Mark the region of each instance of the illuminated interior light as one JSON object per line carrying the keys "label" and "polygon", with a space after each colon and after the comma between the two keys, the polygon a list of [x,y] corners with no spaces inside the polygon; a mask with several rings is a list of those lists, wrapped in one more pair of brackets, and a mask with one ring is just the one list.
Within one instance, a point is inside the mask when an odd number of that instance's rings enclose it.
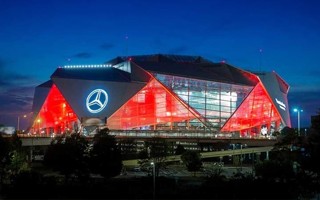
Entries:
{"label": "illuminated interior light", "polygon": [[[188,109],[186,105],[181,102],[163,86],[155,79],[153,79],[139,92],[135,95],[108,119],[108,127],[111,129],[131,129],[137,127],[142,127],[151,126],[157,124],[162,124],[164,125],[168,123],[179,122],[184,122],[187,120],[197,119],[199,117],[194,110],[190,108]],[[139,98],[139,96],[144,96],[145,101],[137,101]],[[172,115],[173,112],[176,115]]]}
{"label": "illuminated interior light", "polygon": [[276,108],[270,101],[270,99],[264,89],[261,83],[258,84],[249,95],[241,105],[223,127],[221,130],[222,132],[241,131],[246,131],[254,127],[258,127],[265,124],[270,124],[274,122],[280,122],[281,120],[280,115],[276,112]]}
{"label": "illuminated interior light", "polygon": [[[88,65],[67,65],[63,66],[63,68],[70,69],[86,68],[101,68],[112,67],[112,65],[110,64],[92,64]],[[58,67],[61,68],[61,66]]]}
{"label": "illuminated interior light", "polygon": [[[37,129],[40,128],[52,128],[55,133],[63,133],[66,127],[67,129],[67,124],[69,124],[72,122],[76,122],[78,119],[76,115],[73,111],[72,109],[55,85],[53,85],[41,109],[40,110],[36,120],[33,123],[33,127]],[[64,120],[59,122],[59,120],[60,120],[64,119],[60,116],[64,116],[66,113],[70,113],[69,114]],[[62,109],[61,110],[61,105],[65,105],[66,106]]]}

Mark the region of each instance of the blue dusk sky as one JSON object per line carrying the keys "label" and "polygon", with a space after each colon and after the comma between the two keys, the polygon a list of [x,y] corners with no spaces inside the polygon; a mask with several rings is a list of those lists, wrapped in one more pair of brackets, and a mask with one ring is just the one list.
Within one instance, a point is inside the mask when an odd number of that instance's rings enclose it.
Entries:
{"label": "blue dusk sky", "polygon": [[[301,115],[301,127],[310,127],[310,116],[317,114],[320,108],[320,1],[314,0],[163,0],[159,1],[147,0],[119,0],[113,1],[101,0],[0,0],[0,124],[8,126],[17,126],[17,117],[31,112],[34,88],[48,79],[58,66],[70,64],[100,64],[117,56],[137,55],[162,53],[166,54],[199,55],[215,62],[225,61],[233,66],[252,71],[275,71],[291,86],[288,97],[293,128],[297,126],[297,114],[292,111],[294,107],[299,107],[305,111]],[[20,120],[20,128],[26,128],[28,119],[24,118]]]}

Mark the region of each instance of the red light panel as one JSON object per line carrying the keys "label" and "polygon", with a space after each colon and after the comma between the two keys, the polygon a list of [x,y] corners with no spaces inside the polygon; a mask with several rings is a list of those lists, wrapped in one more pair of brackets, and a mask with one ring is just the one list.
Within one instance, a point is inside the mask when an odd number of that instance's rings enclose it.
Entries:
{"label": "red light panel", "polygon": [[70,106],[56,86],[57,85],[53,85],[40,111],[33,124],[33,128],[38,131],[43,128],[50,128],[54,129],[54,133],[61,133],[65,131],[69,128],[71,129],[73,128],[71,122],[75,122],[78,118]]}
{"label": "red light panel", "polygon": [[194,119],[198,116],[195,111],[188,109],[187,106],[171,93],[160,83],[156,79],[152,79],[144,88],[135,95],[115,113],[107,120],[108,127],[111,129],[123,129],[125,130],[135,128],[148,126],[153,125],[163,124],[177,122],[183,122],[187,120]]}
{"label": "red light panel", "polygon": [[263,87],[259,82],[253,90],[236,111],[223,127],[221,131],[224,132],[229,132],[247,130],[252,128],[270,124],[274,122],[280,123],[281,118],[266,92]]}

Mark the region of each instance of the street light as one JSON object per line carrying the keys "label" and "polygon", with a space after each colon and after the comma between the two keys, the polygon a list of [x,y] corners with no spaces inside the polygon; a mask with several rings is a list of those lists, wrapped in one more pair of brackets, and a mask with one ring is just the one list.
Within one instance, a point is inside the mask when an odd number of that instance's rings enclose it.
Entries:
{"label": "street light", "polygon": [[[17,132],[19,132],[20,128],[20,116],[18,116],[17,119]],[[28,115],[23,115],[23,118],[26,118],[27,116]]]}
{"label": "street light", "polygon": [[38,126],[38,134],[40,134],[40,124],[41,120],[39,119],[37,120]]}
{"label": "street light", "polygon": [[293,111],[298,113],[298,136],[300,136],[300,112],[304,112],[303,111],[302,109],[294,108],[294,110]]}
{"label": "street light", "polygon": [[155,199],[155,163],[153,162],[149,163],[152,165],[153,169],[153,199]]}

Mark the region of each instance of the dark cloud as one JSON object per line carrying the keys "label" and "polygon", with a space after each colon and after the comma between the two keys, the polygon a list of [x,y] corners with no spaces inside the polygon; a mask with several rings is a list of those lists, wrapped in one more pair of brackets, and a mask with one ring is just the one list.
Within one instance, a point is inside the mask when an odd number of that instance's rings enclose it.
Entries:
{"label": "dark cloud", "polygon": [[108,50],[112,49],[115,45],[110,43],[105,43],[101,45],[100,44],[100,48],[104,50]]}
{"label": "dark cloud", "polygon": [[90,53],[86,52],[80,52],[82,53],[78,53],[72,56],[72,57],[84,59],[89,58],[92,56]]}
{"label": "dark cloud", "polygon": [[300,117],[301,119],[301,127],[309,127],[311,123],[311,116],[316,114],[320,108],[320,88],[318,91],[300,92],[289,92],[288,97],[289,105],[291,109],[290,110],[291,119],[293,126],[293,127],[297,127],[297,114],[293,112],[293,108],[297,108],[297,107],[303,110]]}
{"label": "dark cloud", "polygon": [[[320,100],[320,87],[318,91],[302,92],[290,92],[289,90],[289,98],[295,101],[299,101],[302,102],[312,100]],[[320,104],[320,101],[319,102]]]}
{"label": "dark cloud", "polygon": [[[32,76],[24,75],[22,70],[12,71],[10,67],[11,62],[7,60],[0,58],[0,124],[8,126],[16,126],[17,121],[17,117],[31,112],[33,99],[34,91],[35,86],[38,85],[39,81],[35,80]],[[27,120],[22,120],[25,122]]]}
{"label": "dark cloud", "polygon": [[29,76],[16,73],[12,73],[6,78],[10,81],[15,81],[19,82],[24,81],[29,81],[34,79],[33,77]]}
{"label": "dark cloud", "polygon": [[2,88],[7,87],[11,85],[11,83],[4,79],[2,79],[4,78],[0,76],[0,84]]}
{"label": "dark cloud", "polygon": [[27,87],[25,86],[21,86],[23,87],[16,87],[6,91],[7,92],[0,93],[0,110],[4,111],[4,110],[10,113],[12,108],[15,108],[15,110],[23,109],[30,106],[32,103],[34,91],[35,86],[31,86]]}
{"label": "dark cloud", "polygon": [[5,89],[7,87],[11,87],[16,85],[27,84],[34,82],[34,78],[31,76],[20,74],[21,71],[10,71],[10,66],[7,64],[10,62],[4,59],[0,58],[0,84],[1,86],[0,91]]}

